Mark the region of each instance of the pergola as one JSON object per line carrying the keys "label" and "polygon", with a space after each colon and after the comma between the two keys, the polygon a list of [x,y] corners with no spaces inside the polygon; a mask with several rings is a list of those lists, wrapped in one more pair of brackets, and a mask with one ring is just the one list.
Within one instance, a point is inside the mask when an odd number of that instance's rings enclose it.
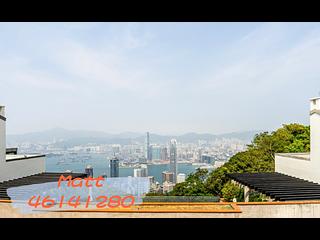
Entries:
{"label": "pergola", "polygon": [[308,200],[320,200],[320,184],[312,182],[298,178],[275,172],[271,172],[269,173],[236,173],[228,174],[229,178],[243,186],[244,188],[245,202],[249,201],[249,193],[250,189],[257,191],[264,194],[272,199],[276,201],[285,201]]}

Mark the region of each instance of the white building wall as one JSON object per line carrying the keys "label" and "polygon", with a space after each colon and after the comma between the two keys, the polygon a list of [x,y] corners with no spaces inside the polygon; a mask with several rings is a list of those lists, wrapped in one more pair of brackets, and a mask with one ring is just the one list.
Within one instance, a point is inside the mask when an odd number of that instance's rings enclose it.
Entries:
{"label": "white building wall", "polygon": [[310,100],[310,157],[312,166],[314,173],[318,176],[320,176],[320,98],[315,98]]}
{"label": "white building wall", "polygon": [[179,173],[177,176],[177,183],[180,183],[185,182],[186,178],[186,174],[182,173]]}
{"label": "white building wall", "polygon": [[296,177],[316,182],[320,182],[315,176],[310,160],[297,159],[289,156],[285,156],[277,155],[275,157],[275,172],[277,172]]}
{"label": "white building wall", "polygon": [[38,157],[36,158],[26,159],[7,162],[6,161],[4,171],[1,170],[0,178],[0,182],[14,179],[32,175],[40,173],[45,172],[45,157]]}

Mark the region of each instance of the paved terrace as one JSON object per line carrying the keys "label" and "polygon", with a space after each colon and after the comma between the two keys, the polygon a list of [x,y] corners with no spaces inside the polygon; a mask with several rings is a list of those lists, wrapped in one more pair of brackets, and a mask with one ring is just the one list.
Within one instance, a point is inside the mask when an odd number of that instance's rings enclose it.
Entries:
{"label": "paved terrace", "polygon": [[[186,212],[186,210],[181,209],[181,206],[186,204],[176,203],[176,209],[170,212],[157,212],[159,209],[159,204],[149,205],[149,211],[142,212],[132,211],[117,211],[112,212],[108,211],[92,211],[88,212],[84,211],[52,212],[25,214],[20,213],[19,210],[13,208],[10,202],[4,200],[0,201],[0,217],[7,218],[88,218],[252,218],[320,218],[320,201],[279,202],[247,203],[229,203],[235,211],[224,211],[220,206],[226,206],[226,203],[215,203],[216,207],[210,212],[205,212],[198,209],[193,212]],[[207,205],[203,205],[204,209],[208,207],[208,203]],[[195,204],[189,204],[190,208]]]}

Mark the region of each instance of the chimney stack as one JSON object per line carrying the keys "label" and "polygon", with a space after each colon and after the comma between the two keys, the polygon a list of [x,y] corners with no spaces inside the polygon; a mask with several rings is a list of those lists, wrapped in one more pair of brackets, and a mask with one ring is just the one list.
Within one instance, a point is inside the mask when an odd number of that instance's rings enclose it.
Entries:
{"label": "chimney stack", "polygon": [[320,166],[320,97],[316,97],[318,98],[314,98],[310,99],[310,156],[311,164],[315,166]]}
{"label": "chimney stack", "polygon": [[6,153],[6,123],[5,112],[5,108],[4,106],[0,106],[0,165],[5,163]]}

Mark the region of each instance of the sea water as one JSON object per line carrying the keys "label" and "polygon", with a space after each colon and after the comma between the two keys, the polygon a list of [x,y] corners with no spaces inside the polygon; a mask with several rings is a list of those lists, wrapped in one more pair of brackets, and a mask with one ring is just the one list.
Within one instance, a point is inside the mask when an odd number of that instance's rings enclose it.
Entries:
{"label": "sea water", "polygon": [[[94,177],[100,176],[106,174],[108,177],[110,173],[108,155],[106,154],[87,153],[83,154],[74,154],[52,155],[48,155],[46,158],[46,172],[64,172],[68,170],[75,172],[85,172],[86,165],[91,165],[93,168]],[[162,172],[170,169],[169,164],[147,164],[149,176],[154,176],[156,182],[162,183]],[[178,173],[184,173],[187,175],[196,171],[199,166],[195,166],[190,163],[178,163]],[[120,177],[133,176],[134,168],[132,167],[120,167],[119,172]]]}

